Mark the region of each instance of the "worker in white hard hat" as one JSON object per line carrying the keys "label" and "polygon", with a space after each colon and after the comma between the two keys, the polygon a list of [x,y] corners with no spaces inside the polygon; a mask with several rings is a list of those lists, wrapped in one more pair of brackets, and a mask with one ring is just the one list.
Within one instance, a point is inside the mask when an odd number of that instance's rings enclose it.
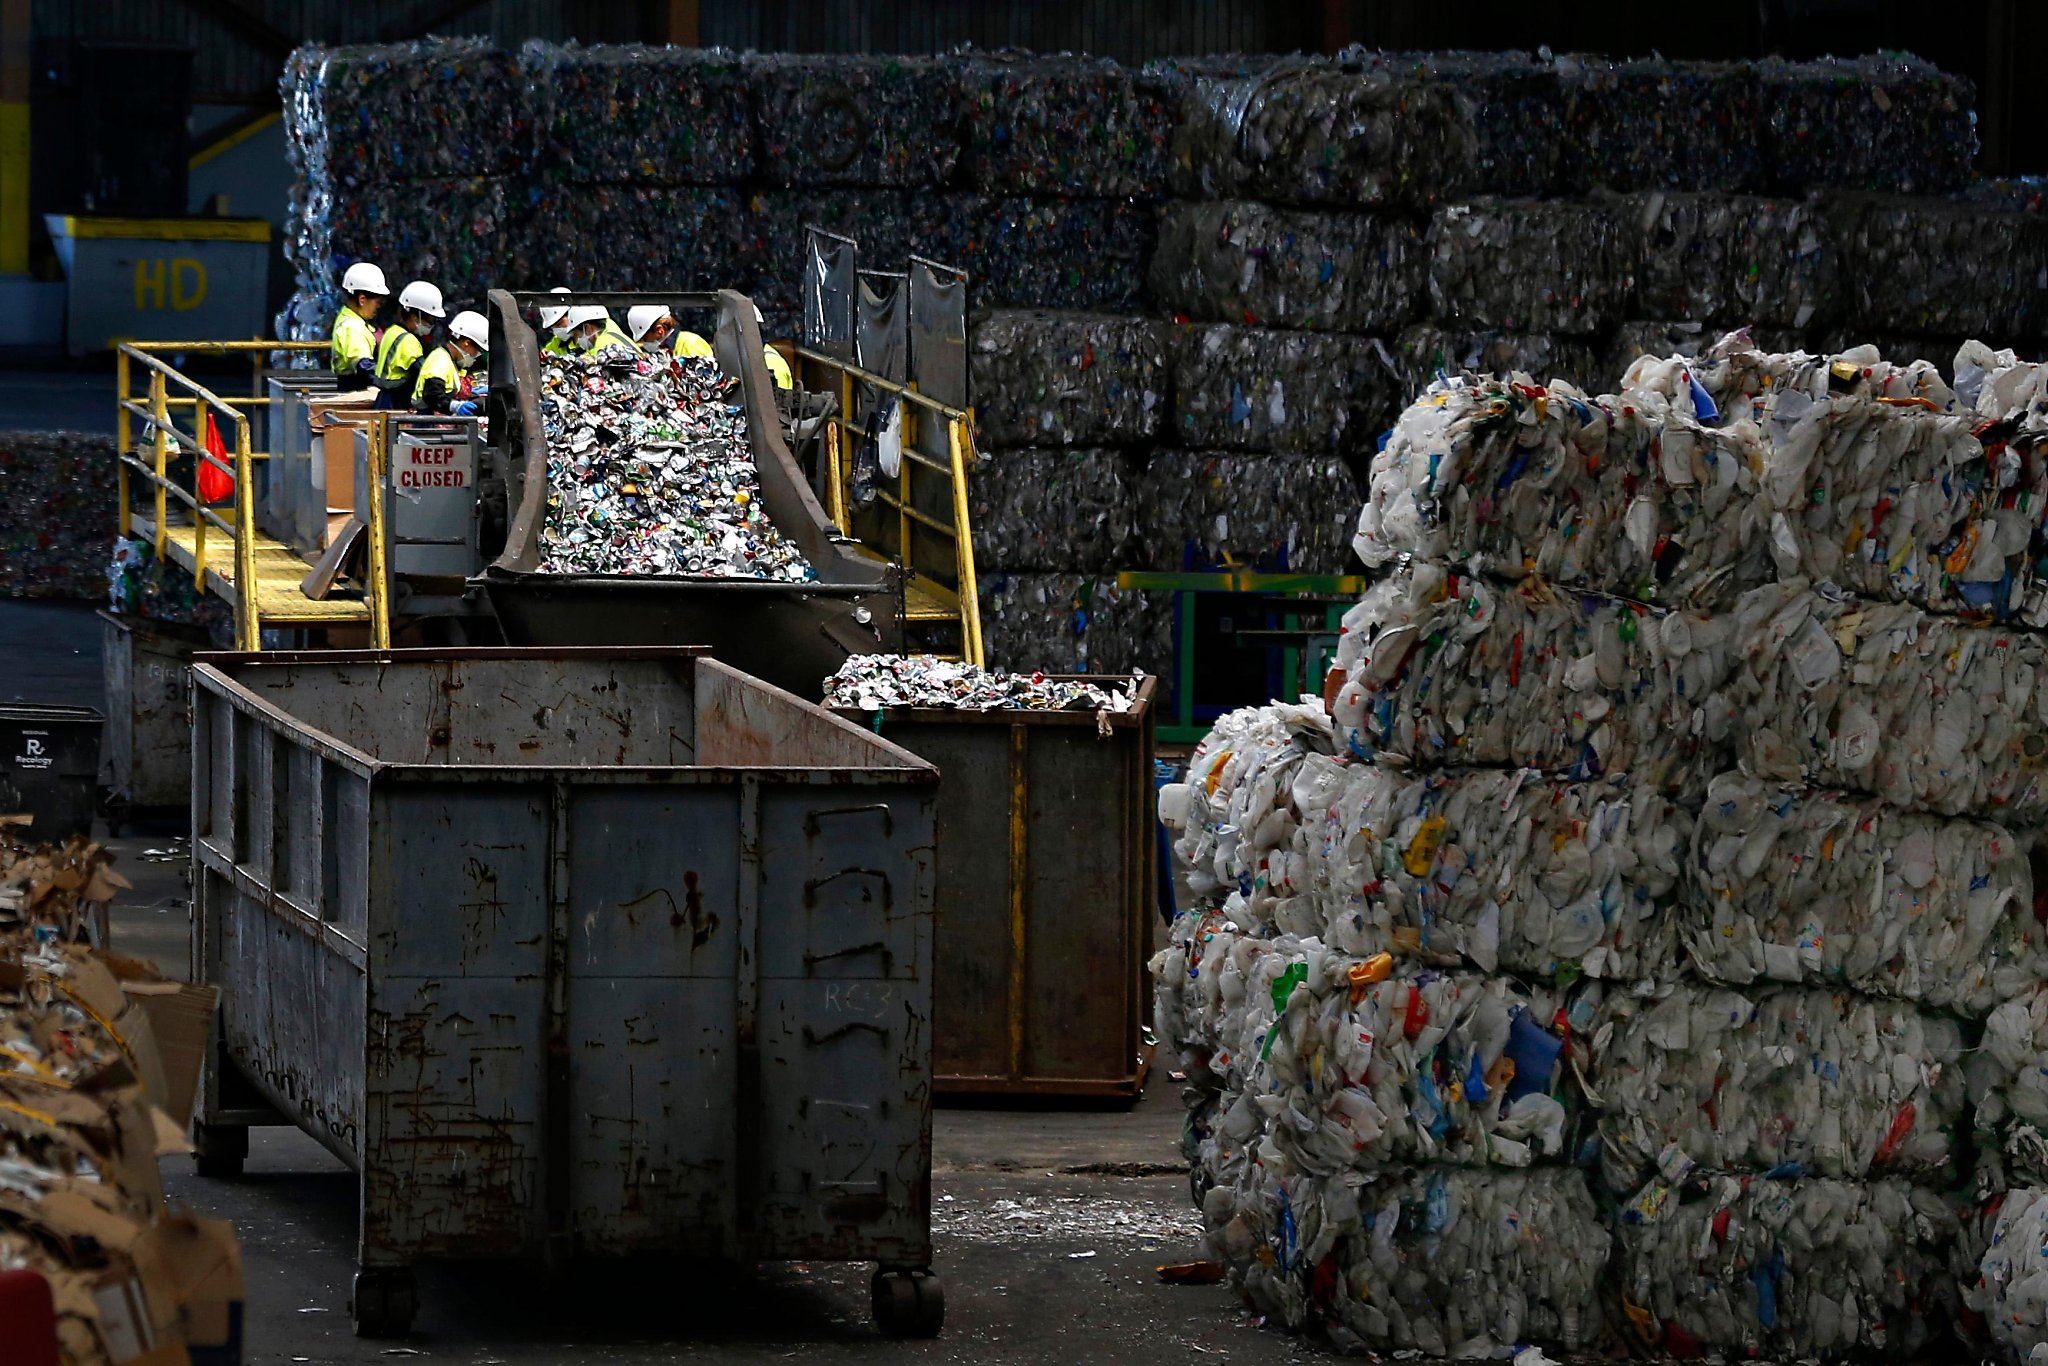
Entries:
{"label": "worker in white hard hat", "polygon": [[369,387],[374,377],[377,335],[372,323],[390,291],[380,268],[371,262],[359,262],[346,269],[341,282],[344,300],[331,326],[330,366],[342,391]]}
{"label": "worker in white hard hat", "polygon": [[[543,304],[538,310],[538,319],[547,336],[541,348],[543,355],[563,355],[571,353],[568,341],[567,316],[571,308],[567,303]],[[550,292],[557,295],[564,295],[572,292],[566,287],[555,287]]]}
{"label": "worker in white hard hat", "polygon": [[672,312],[662,305],[650,304],[635,306],[627,312],[627,331],[644,350],[651,353],[667,351],[680,358],[713,358],[712,347],[700,334],[680,327]]}
{"label": "worker in white hard hat", "polygon": [[379,344],[374,377],[380,391],[376,405],[380,409],[406,408],[417,385],[418,371],[436,324],[446,317],[441,291],[429,282],[416,280],[408,284],[398,295],[398,318]]}
{"label": "worker in white hard hat", "polygon": [[[792,372],[787,362],[774,347],[767,344],[764,337],[763,346],[763,360],[777,388],[781,390],[792,390],[794,385]],[[758,305],[754,305],[753,310],[757,328],[764,326],[764,320]]]}
{"label": "worker in white hard hat", "polygon": [[466,396],[464,376],[488,351],[488,325],[482,314],[464,309],[449,322],[446,341],[427,354],[421,364],[412,397],[412,406],[417,412],[474,416],[480,411],[479,403]]}
{"label": "worker in white hard hat", "polygon": [[585,305],[572,308],[567,315],[566,324],[569,334],[569,344],[571,353],[589,355],[619,347],[634,351],[638,349],[632,339],[613,322],[607,310],[601,306]]}

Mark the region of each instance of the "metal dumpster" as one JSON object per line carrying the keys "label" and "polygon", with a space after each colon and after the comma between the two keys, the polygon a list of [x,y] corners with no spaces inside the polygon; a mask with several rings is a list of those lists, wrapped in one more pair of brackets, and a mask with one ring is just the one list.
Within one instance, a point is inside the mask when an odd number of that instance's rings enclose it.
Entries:
{"label": "metal dumpster", "polygon": [[238,1170],[250,1123],[294,1122],[359,1172],[361,1221],[353,1312],[359,1334],[403,1331],[416,1306],[410,1264],[428,1258],[692,1255],[734,1259],[877,1260],[875,1313],[887,1331],[936,1333],[943,1305],[928,1266],[934,769],[898,746],[686,648],[284,653],[204,656],[194,665],[194,978],[221,988],[221,1017],[194,1135],[203,1174]]}
{"label": "metal dumpster", "polygon": [[108,716],[100,744],[100,784],[106,791],[109,830],[118,837],[127,819],[144,812],[182,810],[188,805],[191,786],[191,735],[187,695],[187,672],[193,655],[210,647],[209,635],[202,629],[101,610],[103,665]]}
{"label": "metal dumpster", "polygon": [[73,834],[91,835],[98,802],[98,761],[104,717],[96,708],[61,704],[0,704],[0,814],[28,814],[33,820],[24,836],[32,842],[61,843]]}
{"label": "metal dumpster", "polygon": [[[1137,1097],[1145,1082],[1142,1025],[1151,999],[1145,967],[1156,923],[1152,679],[1146,678],[1131,712],[1110,715],[1105,736],[1097,712],[994,711],[912,708],[873,713],[841,711],[938,766],[943,794],[936,821],[939,879],[935,988],[934,1082],[941,1093]],[[1121,692],[1128,678],[1070,676]]]}

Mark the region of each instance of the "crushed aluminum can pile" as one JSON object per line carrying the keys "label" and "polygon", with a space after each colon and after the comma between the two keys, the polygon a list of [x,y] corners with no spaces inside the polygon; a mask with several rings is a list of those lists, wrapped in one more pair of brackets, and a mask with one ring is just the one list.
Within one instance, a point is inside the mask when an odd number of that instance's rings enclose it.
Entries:
{"label": "crushed aluminum can pile", "polygon": [[549,450],[549,496],[541,536],[543,572],[743,578],[796,582],[813,580],[816,572],[798,548],[768,519],[736,384],[707,359],[650,358],[615,346],[591,357],[549,358],[543,364],[541,409]]}
{"label": "crushed aluminum can pile", "polygon": [[855,655],[825,682],[824,705],[865,710],[905,707],[925,707],[977,711],[1002,710],[1090,710],[1119,713],[1130,711],[1138,680],[1133,679],[1128,692],[1116,692],[1091,684],[1049,678],[1042,673],[1013,674],[931,656],[907,655]]}

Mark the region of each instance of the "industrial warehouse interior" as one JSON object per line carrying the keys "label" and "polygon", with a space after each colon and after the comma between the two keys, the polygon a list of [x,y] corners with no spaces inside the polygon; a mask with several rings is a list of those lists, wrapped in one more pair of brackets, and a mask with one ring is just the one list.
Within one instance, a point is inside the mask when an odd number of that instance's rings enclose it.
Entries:
{"label": "industrial warehouse interior", "polygon": [[1429,6],[1380,0],[0,0],[0,1366],[668,1362],[1658,1361],[2048,1364],[2048,152],[2048,87],[2020,75],[2048,39],[2048,8],[2014,1],[1746,0],[1722,12],[1536,0]]}

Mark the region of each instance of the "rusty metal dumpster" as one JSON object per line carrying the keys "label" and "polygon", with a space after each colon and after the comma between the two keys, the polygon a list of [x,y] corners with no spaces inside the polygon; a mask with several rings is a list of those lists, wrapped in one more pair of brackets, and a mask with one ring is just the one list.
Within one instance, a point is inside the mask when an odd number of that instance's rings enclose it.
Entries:
{"label": "rusty metal dumpster", "polygon": [[[881,716],[849,709],[841,712],[938,766],[942,790],[936,830],[939,877],[935,988],[934,1083],[943,1094],[1136,1098],[1145,1080],[1142,1027],[1151,997],[1145,971],[1156,915],[1152,705],[1155,682],[1142,679],[1131,711],[1100,717],[1093,711],[890,709]],[[1123,692],[1129,678],[1061,676]]]}
{"label": "rusty metal dumpster", "polygon": [[194,666],[194,977],[222,989],[220,1025],[194,1134],[202,1173],[238,1170],[250,1123],[294,1122],[359,1172],[361,1219],[353,1312],[360,1334],[402,1332],[416,1308],[410,1265],[423,1258],[685,1255],[737,1259],[877,1260],[876,1317],[893,1333],[936,1333],[943,1310],[929,1236],[934,769],[905,750],[687,648],[411,651],[205,656]]}

